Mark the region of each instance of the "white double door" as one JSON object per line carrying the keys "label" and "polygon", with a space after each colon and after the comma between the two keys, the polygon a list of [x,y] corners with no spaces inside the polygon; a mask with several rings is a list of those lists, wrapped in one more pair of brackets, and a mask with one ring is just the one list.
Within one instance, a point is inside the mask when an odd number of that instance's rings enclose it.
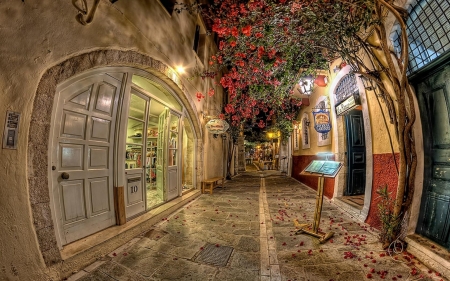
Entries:
{"label": "white double door", "polygon": [[117,109],[121,86],[121,81],[117,80],[106,74],[96,74],[74,82],[63,83],[57,89],[52,117],[52,133],[50,153],[49,159],[51,163],[49,169],[51,185],[52,206],[56,221],[56,229],[59,239],[60,246],[79,239],[115,224],[115,213],[113,195],[114,140],[115,136]]}
{"label": "white double door", "polygon": [[[124,100],[129,106],[125,107],[122,115],[127,117],[126,126],[123,122],[120,134],[125,144],[125,151],[122,155],[133,155],[132,160],[125,160],[125,206],[127,219],[133,218],[151,208],[156,204],[168,201],[180,195],[181,189],[179,162],[180,154],[178,145],[180,141],[179,127],[180,121],[180,114],[171,110],[163,102],[151,97],[145,91],[132,86],[130,93]],[[157,177],[153,182],[153,176]]]}
{"label": "white double door", "polygon": [[[127,124],[129,119],[128,102],[132,93],[122,80],[123,74],[111,74],[102,73],[88,75],[66,81],[57,87],[52,115],[50,148],[49,153],[49,183],[58,244],[60,248],[64,245],[82,238],[116,224],[114,197],[114,186],[125,186],[125,196],[126,216],[129,218],[146,210],[146,183],[147,170],[145,159],[149,141],[147,132],[151,99],[148,95],[140,94],[146,101],[145,109],[142,113],[143,128],[142,135],[141,167],[133,163],[133,169],[125,169],[125,153],[124,136],[128,138],[128,132],[120,124]],[[158,152],[161,157],[156,166],[156,174],[160,174],[161,194],[164,202],[179,196],[181,189],[178,161],[180,152],[177,147],[180,140],[178,133],[180,114],[166,109],[159,114],[159,121],[162,127],[161,136],[158,140]],[[174,146],[169,148],[169,135]],[[169,160],[169,153],[172,153],[171,163]],[[164,103],[159,103],[165,108]]]}

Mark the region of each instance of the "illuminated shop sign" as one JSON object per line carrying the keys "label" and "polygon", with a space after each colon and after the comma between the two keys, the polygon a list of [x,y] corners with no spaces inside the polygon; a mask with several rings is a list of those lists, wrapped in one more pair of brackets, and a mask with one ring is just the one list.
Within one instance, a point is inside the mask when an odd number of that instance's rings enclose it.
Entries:
{"label": "illuminated shop sign", "polygon": [[336,113],[338,116],[343,115],[352,109],[356,108],[357,106],[361,105],[359,97],[359,95],[352,95],[336,106]]}
{"label": "illuminated shop sign", "polygon": [[321,110],[317,112],[313,112],[314,120],[314,127],[317,132],[322,134],[327,133],[331,130],[331,126],[330,115],[328,111]]}

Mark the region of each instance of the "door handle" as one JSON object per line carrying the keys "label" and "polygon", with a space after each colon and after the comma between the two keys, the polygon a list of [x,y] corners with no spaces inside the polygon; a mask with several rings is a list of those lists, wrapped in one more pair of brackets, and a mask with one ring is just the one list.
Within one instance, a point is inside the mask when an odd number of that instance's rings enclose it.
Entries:
{"label": "door handle", "polygon": [[70,176],[69,173],[64,172],[61,174],[61,178],[64,179],[69,179]]}

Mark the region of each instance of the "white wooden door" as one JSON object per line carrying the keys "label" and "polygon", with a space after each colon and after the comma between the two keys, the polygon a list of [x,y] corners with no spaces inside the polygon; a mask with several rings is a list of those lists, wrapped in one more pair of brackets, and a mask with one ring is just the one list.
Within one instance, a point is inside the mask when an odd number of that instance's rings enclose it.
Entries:
{"label": "white wooden door", "polygon": [[168,153],[168,168],[167,166],[168,174],[167,193],[166,197],[168,201],[179,196],[181,189],[180,179],[179,174],[179,169],[180,165],[179,160],[180,148],[179,150],[180,138],[179,129],[180,117],[176,114],[174,112],[170,112],[169,117],[169,126]]}
{"label": "white wooden door", "polygon": [[159,115],[158,128],[157,151],[156,167],[157,191],[159,197],[163,198],[163,202],[167,200],[166,195],[166,183],[167,151],[167,142],[168,136],[167,138],[168,132],[167,119],[169,111],[170,110],[166,109]]}
{"label": "white wooden door", "polygon": [[126,159],[125,168],[126,188],[125,197],[126,213],[126,217],[130,218],[139,214],[145,211],[146,197],[145,179],[144,175],[146,153],[145,152],[147,125],[148,106],[149,98],[132,87],[130,99],[126,132]]}
{"label": "white wooden door", "polygon": [[68,85],[63,83],[57,90],[54,114],[52,124],[51,172],[50,176],[57,228],[62,245],[72,242],[115,224],[115,218],[113,198],[113,153],[117,106],[120,90],[121,82],[104,74],[98,74],[83,79]]}

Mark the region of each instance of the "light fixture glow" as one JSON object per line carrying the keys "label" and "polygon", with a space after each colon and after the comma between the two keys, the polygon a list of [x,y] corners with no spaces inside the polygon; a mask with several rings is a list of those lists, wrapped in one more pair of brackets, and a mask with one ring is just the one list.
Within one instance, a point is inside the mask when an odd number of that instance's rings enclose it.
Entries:
{"label": "light fixture glow", "polygon": [[185,68],[182,66],[177,66],[176,69],[176,71],[180,74],[184,73],[185,72]]}

